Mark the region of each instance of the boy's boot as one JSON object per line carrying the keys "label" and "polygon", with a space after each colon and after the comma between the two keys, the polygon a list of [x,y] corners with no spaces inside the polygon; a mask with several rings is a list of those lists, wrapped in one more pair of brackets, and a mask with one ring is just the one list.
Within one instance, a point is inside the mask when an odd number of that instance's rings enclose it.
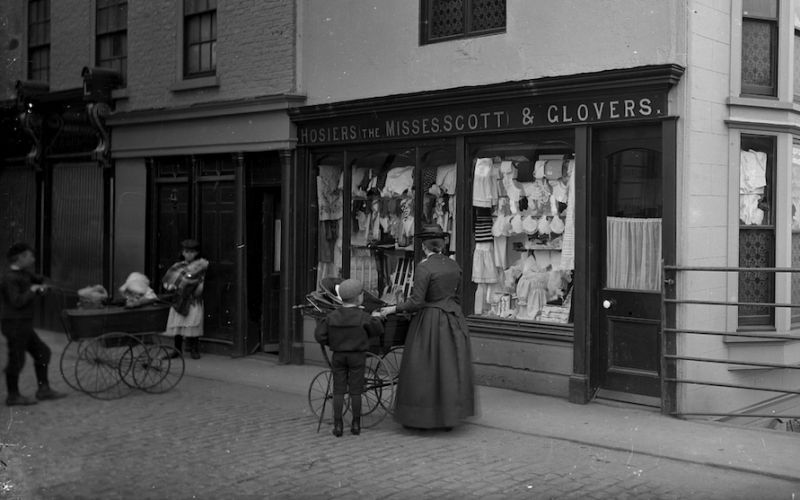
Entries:
{"label": "boy's boot", "polygon": [[200,348],[200,341],[199,337],[193,337],[189,339],[190,345],[191,359],[201,359]]}
{"label": "boy's boot", "polygon": [[351,395],[351,408],[352,412],[351,433],[353,435],[359,435],[361,430],[360,420],[361,416],[361,412],[362,400],[361,395]]}
{"label": "boy's boot", "polygon": [[66,394],[54,390],[49,386],[48,375],[48,365],[37,363],[35,366],[35,370],[38,387],[36,394],[36,399],[41,401],[48,400],[53,400],[62,398],[66,396]]}
{"label": "boy's boot", "polygon": [[344,404],[344,395],[342,394],[338,395],[334,393],[333,400],[333,406],[334,422],[333,435],[340,438],[343,434],[343,421],[342,417]]}
{"label": "boy's boot", "polygon": [[31,405],[38,403],[35,399],[24,396],[19,393],[18,384],[18,375],[14,375],[6,374],[7,393],[6,406]]}

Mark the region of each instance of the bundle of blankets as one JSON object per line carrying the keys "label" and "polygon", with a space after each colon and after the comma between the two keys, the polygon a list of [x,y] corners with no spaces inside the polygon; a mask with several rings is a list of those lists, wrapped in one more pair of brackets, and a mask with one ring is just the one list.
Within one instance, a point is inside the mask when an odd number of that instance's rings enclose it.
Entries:
{"label": "bundle of blankets", "polygon": [[195,297],[197,288],[203,280],[209,265],[208,260],[201,258],[188,262],[183,261],[172,265],[166,272],[162,280],[162,285],[167,292],[172,294],[172,307],[180,314],[184,316],[188,314],[190,306]]}

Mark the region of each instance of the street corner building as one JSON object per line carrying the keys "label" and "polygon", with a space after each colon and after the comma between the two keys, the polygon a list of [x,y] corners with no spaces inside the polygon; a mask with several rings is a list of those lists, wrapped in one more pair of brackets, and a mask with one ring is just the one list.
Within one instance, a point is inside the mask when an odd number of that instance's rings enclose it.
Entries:
{"label": "street corner building", "polygon": [[134,269],[156,280],[175,259],[182,238],[197,238],[211,266],[206,280],[204,349],[233,357],[267,352],[288,363],[321,362],[313,336],[314,320],[295,307],[329,278],[358,278],[370,294],[392,304],[407,298],[422,251],[413,235],[425,224],[438,223],[448,235],[446,253],[464,268],[461,302],[470,327],[474,367],[479,383],[585,402],[598,398],[633,402],[677,416],[755,421],[798,406],[800,343],[800,133],[796,103],[800,97],[800,4],[792,0],[665,0],[543,3],[520,0],[465,0],[450,8],[442,2],[265,1],[259,2],[196,0],[150,2],[13,0],[0,7],[5,24],[0,51],[7,68],[0,90],[2,161],[0,168],[0,243],[24,239],[36,245],[42,270],[65,290],[50,297],[38,316],[42,327],[57,328],[58,309],[75,305],[74,289],[97,282],[112,290]]}

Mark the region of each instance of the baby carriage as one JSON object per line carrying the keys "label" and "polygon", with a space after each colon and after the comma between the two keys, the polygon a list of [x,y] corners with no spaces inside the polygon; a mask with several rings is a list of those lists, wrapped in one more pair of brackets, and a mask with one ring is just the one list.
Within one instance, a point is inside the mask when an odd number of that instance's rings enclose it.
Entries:
{"label": "baby carriage", "polygon": [[[384,336],[374,343],[367,354],[364,391],[362,395],[362,412],[361,423],[363,427],[369,427],[379,424],[389,412],[393,411],[395,391],[408,321],[403,316],[393,315],[392,319],[387,317]],[[335,288],[344,279],[331,277],[322,279],[318,289],[306,295],[306,304],[298,306],[304,314],[314,318],[318,321],[343,304]],[[325,409],[329,400],[332,400],[332,373],[329,354],[325,346],[321,346],[327,368],[315,376],[311,381],[308,392],[309,408],[318,419],[318,431],[325,417]],[[362,307],[368,312],[372,312],[388,304],[365,290]],[[345,413],[349,408],[349,400],[345,401]]]}

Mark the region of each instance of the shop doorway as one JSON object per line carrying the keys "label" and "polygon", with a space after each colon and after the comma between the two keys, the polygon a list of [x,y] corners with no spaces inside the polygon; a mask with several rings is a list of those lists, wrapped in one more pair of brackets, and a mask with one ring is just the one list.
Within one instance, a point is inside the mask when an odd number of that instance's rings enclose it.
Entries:
{"label": "shop doorway", "polygon": [[596,136],[593,163],[598,170],[596,193],[600,194],[598,225],[595,232],[599,237],[598,272],[596,278],[599,285],[599,343],[600,395],[657,405],[660,400],[660,319],[663,196],[662,191],[662,161],[660,127],[599,131]]}
{"label": "shop doorway", "polygon": [[248,311],[251,326],[257,329],[258,335],[252,336],[254,341],[248,340],[248,352],[252,353],[257,351],[277,354],[279,350],[279,336],[281,269],[281,195],[280,186],[251,189],[248,205]]}

